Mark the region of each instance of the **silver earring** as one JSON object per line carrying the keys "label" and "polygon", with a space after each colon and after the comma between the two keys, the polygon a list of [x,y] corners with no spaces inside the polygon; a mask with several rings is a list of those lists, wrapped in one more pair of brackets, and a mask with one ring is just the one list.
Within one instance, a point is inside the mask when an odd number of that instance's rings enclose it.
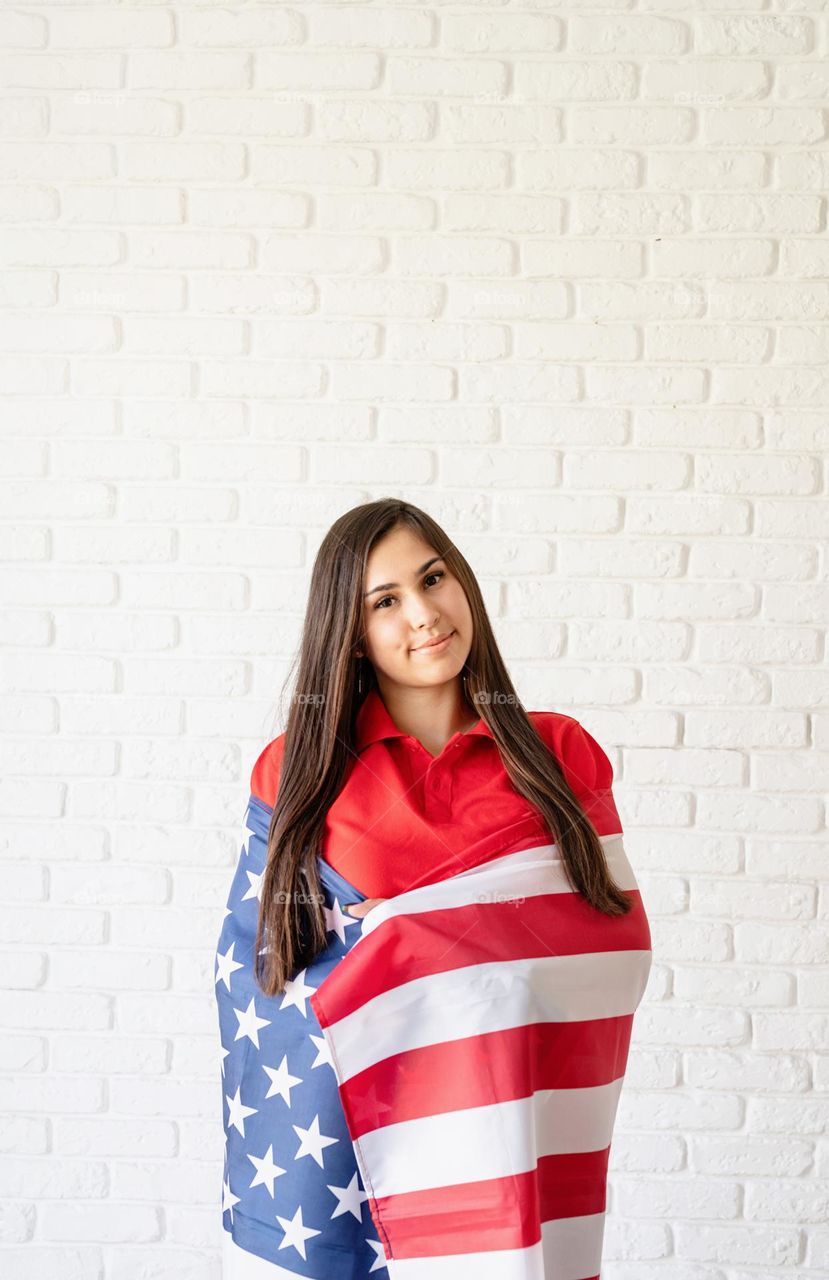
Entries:
{"label": "silver earring", "polygon": [[358,677],[357,686],[358,694],[362,694],[362,662],[360,658],[358,658]]}

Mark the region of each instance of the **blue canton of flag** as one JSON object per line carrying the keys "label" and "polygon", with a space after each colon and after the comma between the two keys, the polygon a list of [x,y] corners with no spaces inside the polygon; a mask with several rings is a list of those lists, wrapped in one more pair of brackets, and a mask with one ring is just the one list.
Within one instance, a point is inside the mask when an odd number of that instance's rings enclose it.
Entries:
{"label": "blue canton of flag", "polygon": [[384,1252],[368,1208],[327,1045],[309,998],[361,935],[361,920],[344,913],[344,904],[365,900],[363,895],[320,859],[329,944],[310,966],[294,974],[285,991],[272,998],[265,995],[253,977],[253,955],[272,810],[252,795],[246,813],[241,853],[231,888],[216,954],[216,990],[220,1032],[225,1154],[223,1184],[223,1218],[226,1280],[297,1275],[315,1280],[362,1280],[373,1273],[388,1276]]}

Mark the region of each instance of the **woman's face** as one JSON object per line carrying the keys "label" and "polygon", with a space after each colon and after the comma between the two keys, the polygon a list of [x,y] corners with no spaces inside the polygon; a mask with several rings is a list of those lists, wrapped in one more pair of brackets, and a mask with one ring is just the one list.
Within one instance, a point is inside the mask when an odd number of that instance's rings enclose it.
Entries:
{"label": "woman's face", "polygon": [[[363,637],[360,647],[374,667],[381,687],[384,681],[411,687],[435,686],[455,679],[459,674],[470,651],[473,635],[472,616],[463,587],[432,546],[407,526],[398,526],[373,547],[369,555],[363,587]],[[434,647],[422,648],[427,640],[450,633],[449,640]]]}

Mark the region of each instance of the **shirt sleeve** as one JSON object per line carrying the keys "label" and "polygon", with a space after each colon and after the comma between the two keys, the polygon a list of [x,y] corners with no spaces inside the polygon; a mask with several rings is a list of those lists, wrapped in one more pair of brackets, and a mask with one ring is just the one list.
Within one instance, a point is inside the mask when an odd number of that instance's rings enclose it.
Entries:
{"label": "shirt sleeve", "polygon": [[263,749],[252,768],[250,794],[269,808],[274,809],[279,786],[279,781],[286,734],[283,732]]}
{"label": "shirt sleeve", "polygon": [[622,827],[612,791],[613,771],[611,761],[599,743],[574,717],[556,715],[557,725],[549,716],[540,716],[538,720],[543,738],[558,759],[567,782],[598,835],[603,836],[622,833]]}

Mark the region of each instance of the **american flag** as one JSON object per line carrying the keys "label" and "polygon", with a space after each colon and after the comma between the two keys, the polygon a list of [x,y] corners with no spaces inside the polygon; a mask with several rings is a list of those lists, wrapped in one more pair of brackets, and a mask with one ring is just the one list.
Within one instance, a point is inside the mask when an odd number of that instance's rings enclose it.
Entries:
{"label": "american flag", "polygon": [[343,1112],[328,1047],[308,998],[352,948],[360,935],[361,921],[343,911],[344,904],[363,901],[365,897],[320,859],[329,944],[310,966],[295,974],[283,993],[268,998],[253,978],[253,955],[272,810],[252,794],[246,811],[241,852],[230,890],[216,954],[216,991],[219,1019],[225,1149],[222,1195],[224,1280],[276,1280],[301,1276],[322,1280],[362,1280],[367,1276],[388,1277],[383,1248],[371,1217]]}
{"label": "american flag", "polygon": [[[634,907],[626,916],[607,917],[571,890],[552,843],[510,853],[447,879],[398,895],[376,907],[360,922],[341,918],[341,905],[363,897],[321,862],[331,901],[332,946],[275,1001],[273,1057],[287,1053],[280,1081],[293,1063],[306,1088],[303,1126],[275,1129],[274,1099],[261,1099],[266,1118],[254,1153],[229,1131],[225,1219],[236,1245],[286,1269],[247,1271],[233,1266],[225,1280],[261,1280],[288,1274],[348,1280],[380,1269],[395,1280],[599,1280],[610,1142],[627,1061],[633,1016],[645,989],[652,958],[648,921],[620,833],[600,836],[616,884],[633,893]],[[278,1163],[311,1166],[304,1154],[313,1143],[326,1177],[301,1185],[287,1175],[275,1184],[277,1227],[270,1227],[259,1194],[254,1225],[250,1194],[263,1191],[256,1160],[267,1137]],[[332,1228],[332,1196],[343,1197],[350,1164],[337,1164],[339,1183],[333,1184],[334,1159],[350,1162],[352,1205],[363,1210],[348,1223],[354,1256],[333,1257]],[[255,1107],[258,1097],[243,1082],[271,1066],[247,1044],[226,1093],[241,1079],[242,1102]],[[302,1060],[278,1014],[308,1018],[307,1035],[325,1058]],[[253,1026],[252,1014],[239,1007],[227,1016],[222,1041],[230,1047],[232,1025]],[[270,1017],[265,999],[251,991],[258,1017]],[[230,1130],[240,1105],[228,1097]]]}

